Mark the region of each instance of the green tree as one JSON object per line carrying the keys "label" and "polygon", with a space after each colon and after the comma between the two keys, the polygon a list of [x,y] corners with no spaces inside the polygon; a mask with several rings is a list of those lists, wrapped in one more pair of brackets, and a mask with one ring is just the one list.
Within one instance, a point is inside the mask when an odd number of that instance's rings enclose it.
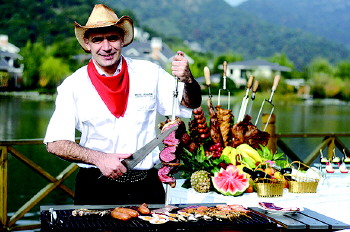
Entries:
{"label": "green tree", "polygon": [[65,63],[62,59],[51,56],[47,57],[49,58],[44,59],[39,69],[40,75],[39,86],[45,88],[50,89],[54,88],[59,84],[60,84],[63,79],[68,76],[70,72],[68,64]]}
{"label": "green tree", "polygon": [[341,96],[343,100],[345,100],[350,101],[350,87],[349,89],[350,83],[350,79],[345,79],[343,83],[344,83],[341,90]]}
{"label": "green tree", "polygon": [[289,59],[285,53],[276,53],[268,59],[268,61],[279,64],[279,65],[291,68],[292,69],[296,68],[295,67],[294,62]]}
{"label": "green tree", "polygon": [[45,49],[43,45],[43,43],[39,42],[32,43],[28,41],[25,47],[21,49],[20,54],[22,55],[23,59],[24,68],[23,75],[23,84],[25,88],[27,88],[31,89],[36,88],[39,80],[39,68],[41,64],[41,59],[46,56],[45,55]]}
{"label": "green tree", "polygon": [[336,68],[335,75],[336,76],[344,80],[346,79],[350,79],[350,61],[342,61],[338,63],[335,68]]}
{"label": "green tree", "polygon": [[313,59],[310,64],[308,70],[310,76],[312,79],[312,76],[318,73],[322,73],[327,74],[332,76],[334,73],[334,69],[332,65],[330,64],[328,60],[324,58],[319,57],[314,59]]}
{"label": "green tree", "polygon": [[316,58],[314,59],[313,59],[308,68],[308,74],[311,81],[312,82],[311,91],[314,97],[319,98],[320,98],[333,95],[334,91],[329,88],[326,90],[325,86],[327,86],[332,78],[334,73],[334,69],[327,59],[323,58]]}
{"label": "green tree", "polygon": [[340,94],[342,90],[344,83],[340,78],[330,78],[326,81],[326,85],[324,85],[324,89],[325,95],[326,97],[331,98],[340,97]]}
{"label": "green tree", "polygon": [[290,72],[284,72],[283,75],[286,78],[293,78],[293,76],[298,76],[296,75],[292,75],[294,74],[295,66],[293,62],[288,58],[286,54],[282,53],[275,53],[274,55],[267,59],[267,60],[271,62],[276,63],[282,66],[288,67],[292,70],[294,71]]}

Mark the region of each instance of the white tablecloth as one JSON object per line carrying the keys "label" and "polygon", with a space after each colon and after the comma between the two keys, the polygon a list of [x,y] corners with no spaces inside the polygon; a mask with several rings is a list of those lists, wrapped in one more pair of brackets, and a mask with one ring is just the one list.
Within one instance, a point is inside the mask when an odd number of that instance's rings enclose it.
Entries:
{"label": "white tablecloth", "polygon": [[168,204],[175,204],[217,203],[236,204],[240,204],[246,207],[258,207],[258,202],[262,201],[275,203],[276,205],[304,207],[338,220],[350,225],[350,173],[347,174],[335,173],[331,175],[330,174],[324,179],[319,182],[317,192],[315,193],[289,193],[288,189],[284,189],[283,196],[275,198],[259,198],[256,192],[250,193],[244,193],[243,195],[236,197],[219,194],[215,192],[203,193],[197,193],[193,188],[187,189],[181,187],[184,181],[183,179],[178,179],[175,188],[168,188]]}

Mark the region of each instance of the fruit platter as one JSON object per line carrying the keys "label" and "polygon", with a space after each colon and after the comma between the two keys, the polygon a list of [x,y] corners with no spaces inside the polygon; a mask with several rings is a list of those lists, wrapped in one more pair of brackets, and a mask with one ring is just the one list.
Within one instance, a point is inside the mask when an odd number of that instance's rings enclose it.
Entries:
{"label": "fruit platter", "polygon": [[[283,189],[293,185],[294,192],[302,193],[306,192],[310,193],[315,192],[319,181],[318,177],[311,180],[308,176],[306,169],[295,168],[288,160],[284,153],[272,152],[267,145],[271,135],[265,131],[273,113],[274,107],[272,103],[272,98],[280,79],[278,74],[274,79],[270,98],[263,101],[256,119],[255,123],[251,122],[250,110],[258,85],[253,75],[249,77],[246,92],[238,116],[234,117],[228,103],[227,108],[220,105],[220,90],[218,98],[218,104],[214,107],[210,90],[210,82],[209,71],[205,72],[206,82],[208,86],[209,94],[207,101],[207,113],[202,106],[192,110],[193,116],[187,125],[179,118],[168,119],[160,124],[159,128],[163,131],[177,125],[177,129],[168,136],[163,142],[165,146],[159,155],[162,166],[157,173],[162,182],[174,188],[176,184],[175,174],[179,173],[181,178],[186,180],[182,187],[191,188],[200,193],[212,191],[228,196],[239,196],[245,193],[257,192],[259,197],[282,197]],[[264,105],[270,104],[268,118],[262,131],[256,126]],[[247,111],[247,106],[249,99],[249,93],[252,88],[252,99]],[[225,87],[225,70],[223,83]],[[312,184],[311,188],[307,187]]]}
{"label": "fruit platter", "polygon": [[[204,112],[203,108],[199,107],[193,110],[193,118],[189,121],[187,127],[179,118],[169,124],[179,124],[178,129],[164,141],[165,148],[160,152],[160,159],[163,165],[158,174],[163,182],[175,186],[176,179],[172,176],[176,173],[179,173],[180,177],[186,180],[182,186],[186,188],[193,188],[196,192],[205,193],[211,191],[215,191],[221,194],[229,196],[239,196],[245,193],[249,193],[257,191],[256,182],[266,182],[273,183],[278,180],[283,183],[283,187],[287,187],[288,183],[283,174],[290,173],[292,168],[288,167],[289,162],[283,153],[273,153],[267,146],[268,141],[270,136],[268,132],[259,130],[251,121],[251,117],[246,114],[242,121],[234,123],[234,117],[231,110],[222,108],[220,105],[214,107],[210,99],[208,99],[208,113]],[[160,128],[170,127],[166,120]],[[173,148],[169,153],[169,147]]]}

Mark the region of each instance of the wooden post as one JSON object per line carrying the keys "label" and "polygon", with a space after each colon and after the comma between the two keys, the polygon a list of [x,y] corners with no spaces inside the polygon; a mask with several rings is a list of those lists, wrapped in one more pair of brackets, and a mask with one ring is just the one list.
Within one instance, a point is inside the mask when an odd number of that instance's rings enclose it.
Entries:
{"label": "wooden post", "polygon": [[328,160],[330,160],[330,162],[333,158],[335,151],[334,152],[335,148],[335,137],[331,137],[331,140],[328,145]]}
{"label": "wooden post", "polygon": [[[271,151],[274,155],[277,151],[277,141],[275,124],[276,118],[274,114],[272,114],[269,121],[265,131],[269,133],[270,134],[270,138],[268,143],[267,146]],[[265,126],[269,117],[270,114],[263,114],[262,117],[262,121],[263,125],[262,128],[265,128]]]}
{"label": "wooden post", "polygon": [[8,158],[7,147],[5,146],[0,146],[0,231],[5,228],[7,227],[7,221],[8,223],[7,214],[7,189],[8,183],[8,168],[7,170],[8,164]]}

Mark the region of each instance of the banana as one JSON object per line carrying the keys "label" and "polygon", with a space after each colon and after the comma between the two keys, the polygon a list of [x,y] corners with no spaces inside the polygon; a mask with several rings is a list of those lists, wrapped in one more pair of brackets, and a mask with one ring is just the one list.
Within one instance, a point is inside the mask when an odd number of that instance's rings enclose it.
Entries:
{"label": "banana", "polygon": [[256,161],[254,162],[262,162],[262,158],[256,150],[249,145],[247,144],[241,144],[235,148],[239,150],[240,151],[242,152],[240,153],[244,153],[248,155],[253,159]]}
{"label": "banana", "polygon": [[238,151],[234,148],[232,148],[229,155],[229,158],[232,164],[235,165],[237,164],[237,162],[236,158],[238,154]]}
{"label": "banana", "polygon": [[243,152],[240,153],[242,157],[242,163],[246,164],[249,168],[254,169],[256,168],[256,161],[247,154]]}
{"label": "banana", "polygon": [[232,152],[230,151],[234,148],[230,146],[226,146],[222,151],[222,154],[220,155],[224,156],[228,155],[227,156]]}
{"label": "banana", "polygon": [[245,173],[246,174],[243,170],[243,167],[245,167],[245,165],[241,164],[236,166],[239,170],[240,175],[241,174]]}

